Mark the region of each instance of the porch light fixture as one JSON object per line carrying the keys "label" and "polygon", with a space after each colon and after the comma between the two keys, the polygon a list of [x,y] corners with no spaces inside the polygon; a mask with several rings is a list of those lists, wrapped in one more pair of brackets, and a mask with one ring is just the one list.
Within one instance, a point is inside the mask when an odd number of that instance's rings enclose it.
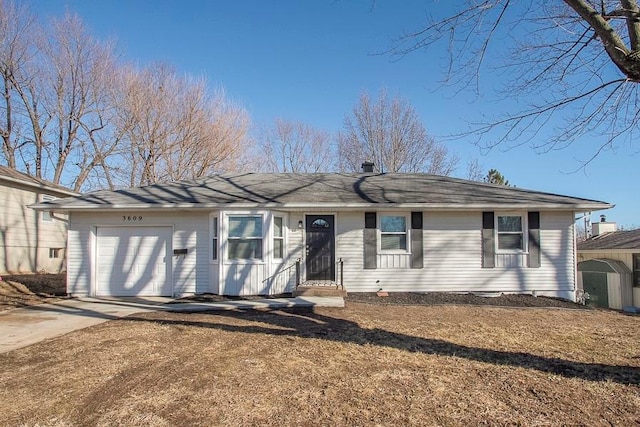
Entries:
{"label": "porch light fixture", "polygon": [[303,227],[303,221],[301,220],[299,220],[297,224],[299,229],[302,229]]}

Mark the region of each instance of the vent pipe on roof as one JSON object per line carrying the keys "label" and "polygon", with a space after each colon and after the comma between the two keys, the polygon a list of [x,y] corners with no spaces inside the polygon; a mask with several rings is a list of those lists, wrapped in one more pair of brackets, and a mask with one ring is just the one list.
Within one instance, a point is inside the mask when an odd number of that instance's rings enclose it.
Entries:
{"label": "vent pipe on roof", "polygon": [[375,164],[374,163],[369,161],[364,161],[361,166],[363,173],[373,173]]}
{"label": "vent pipe on roof", "polygon": [[602,214],[601,216],[600,214],[600,222],[606,222],[606,215]]}

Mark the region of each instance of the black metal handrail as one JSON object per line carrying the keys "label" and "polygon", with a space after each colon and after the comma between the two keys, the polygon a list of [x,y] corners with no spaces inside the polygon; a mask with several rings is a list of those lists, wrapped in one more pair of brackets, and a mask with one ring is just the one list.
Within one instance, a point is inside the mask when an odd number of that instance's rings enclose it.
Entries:
{"label": "black metal handrail", "polygon": [[289,266],[262,280],[262,283],[267,282],[265,281],[271,280],[295,267],[296,278],[295,282],[296,288],[299,286],[300,282],[300,258],[297,258],[295,264],[293,264],[289,265]]}

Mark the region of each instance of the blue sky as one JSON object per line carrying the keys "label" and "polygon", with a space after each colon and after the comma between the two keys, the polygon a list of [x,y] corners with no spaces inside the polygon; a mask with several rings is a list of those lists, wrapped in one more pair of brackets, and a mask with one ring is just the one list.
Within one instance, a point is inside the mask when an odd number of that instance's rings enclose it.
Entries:
{"label": "blue sky", "polygon": [[[467,126],[467,121],[480,120],[483,114],[499,112],[510,105],[496,101],[497,95],[491,90],[499,76],[483,75],[484,90],[479,97],[438,87],[445,62],[442,51],[417,52],[400,60],[377,54],[390,46],[391,40],[406,31],[418,28],[426,15],[425,1],[360,0],[275,0],[271,1],[121,0],[98,1],[78,0],[31,0],[31,10],[42,18],[61,15],[66,11],[77,13],[95,37],[116,39],[124,58],[142,64],[157,61],[169,62],[182,72],[207,77],[212,87],[222,86],[229,97],[242,104],[249,112],[255,125],[269,124],[277,117],[301,121],[333,133],[342,127],[344,115],[350,111],[363,91],[375,94],[382,88],[409,101],[413,105],[428,131],[437,138],[458,132]],[[484,153],[469,140],[446,141],[448,147],[463,158],[457,176],[465,177],[467,160],[478,158],[485,169],[496,168],[512,183],[519,187],[606,201],[615,204],[615,208],[606,212],[608,219],[625,226],[640,225],[640,198],[634,190],[640,181],[638,147],[625,146],[602,154],[585,169],[572,174],[591,153],[593,145],[599,142],[585,139],[567,149],[540,154],[525,145],[511,150],[500,148]],[[447,8],[447,2],[436,2],[436,7]]]}

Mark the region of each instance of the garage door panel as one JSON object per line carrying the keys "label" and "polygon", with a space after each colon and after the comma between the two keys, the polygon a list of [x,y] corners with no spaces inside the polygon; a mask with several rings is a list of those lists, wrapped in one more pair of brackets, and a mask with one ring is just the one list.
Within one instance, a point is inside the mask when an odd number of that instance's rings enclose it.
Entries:
{"label": "garage door panel", "polygon": [[134,227],[128,228],[100,227],[97,234],[97,253],[96,294],[101,295],[124,296],[141,296],[164,295],[170,296],[172,292],[171,281],[171,269],[169,253],[172,231],[170,227]]}

